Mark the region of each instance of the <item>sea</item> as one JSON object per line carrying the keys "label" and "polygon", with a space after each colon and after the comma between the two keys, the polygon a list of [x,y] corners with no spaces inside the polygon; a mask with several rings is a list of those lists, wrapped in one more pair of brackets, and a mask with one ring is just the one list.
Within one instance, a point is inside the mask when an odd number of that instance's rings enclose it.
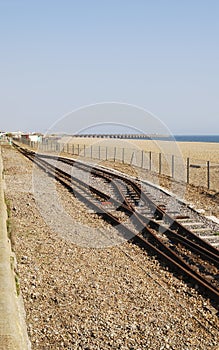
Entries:
{"label": "sea", "polygon": [[215,143],[219,143],[219,135],[174,135],[175,140],[181,142],[202,142]]}

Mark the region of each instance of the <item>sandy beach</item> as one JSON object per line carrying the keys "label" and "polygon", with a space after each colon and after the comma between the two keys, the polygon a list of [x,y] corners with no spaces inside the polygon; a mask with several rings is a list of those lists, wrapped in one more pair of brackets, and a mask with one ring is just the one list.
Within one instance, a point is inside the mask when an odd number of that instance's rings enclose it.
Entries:
{"label": "sandy beach", "polygon": [[113,147],[123,147],[133,149],[135,148],[139,150],[149,151],[157,153],[174,154],[176,155],[181,153],[184,158],[191,157],[189,158],[205,161],[209,160],[210,161],[219,164],[219,143],[195,142],[181,142],[149,140],[129,140],[111,139],[93,138],[89,138],[79,137],[74,138],[64,137],[63,142],[68,142],[72,144],[89,145],[97,145]]}

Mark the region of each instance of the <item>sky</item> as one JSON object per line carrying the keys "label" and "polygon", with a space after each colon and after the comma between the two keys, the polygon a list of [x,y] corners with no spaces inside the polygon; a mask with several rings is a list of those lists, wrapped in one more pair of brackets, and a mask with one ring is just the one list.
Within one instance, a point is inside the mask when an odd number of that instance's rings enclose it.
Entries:
{"label": "sky", "polygon": [[[88,105],[105,102],[115,102],[137,106],[150,112],[155,116],[174,134],[219,134],[219,1],[189,0],[66,0],[0,0],[0,130],[13,131],[17,130],[46,132],[58,120],[72,111]],[[73,113],[71,122],[76,130],[81,127],[78,114]],[[83,128],[96,121],[89,112],[83,122]],[[127,124],[135,126],[135,113],[127,115]],[[115,114],[108,122],[122,121]],[[139,127],[146,126],[147,120],[142,117]]]}

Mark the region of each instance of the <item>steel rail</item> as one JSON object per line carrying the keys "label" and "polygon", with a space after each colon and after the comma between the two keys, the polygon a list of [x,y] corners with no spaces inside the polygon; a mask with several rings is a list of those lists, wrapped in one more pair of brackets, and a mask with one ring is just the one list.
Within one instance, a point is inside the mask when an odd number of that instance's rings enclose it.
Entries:
{"label": "steel rail", "polygon": [[[197,245],[197,244],[201,247],[205,249],[205,251],[210,251],[214,254],[214,258],[219,262],[219,251],[214,247],[207,242],[203,240],[192,232],[187,228],[185,227],[175,219],[165,212],[166,211],[155,204],[145,193],[138,184],[124,176],[117,174],[106,169],[91,166],[91,165],[80,162],[62,157],[58,157],[57,160],[65,163],[71,165],[73,164],[87,171],[91,171],[95,175],[104,178],[106,173],[109,177],[119,179],[129,184],[137,194],[144,202],[144,203],[150,207],[157,219],[161,219],[166,222],[170,225],[169,227],[172,231],[176,232],[189,240]],[[43,157],[50,158],[51,156],[49,155],[39,155]],[[127,202],[126,204],[128,207],[129,205]],[[160,227],[164,227],[161,224]]]}
{"label": "steel rail", "polygon": [[[66,187],[73,192],[77,192],[77,195],[83,202],[86,198],[86,203],[93,208],[102,216],[118,226],[119,232],[122,228],[122,232],[123,236],[125,231],[128,235],[126,238],[131,235],[133,237],[128,239],[141,245],[141,246],[149,248],[159,256],[163,258],[167,262],[173,264],[175,268],[180,269],[181,272],[183,272],[199,285],[209,295],[218,301],[219,299],[219,291],[201,275],[195,271],[170,249],[155,235],[151,231],[144,223],[135,211],[130,211],[130,207],[125,205],[127,211],[129,211],[132,216],[135,220],[136,224],[141,226],[140,232],[149,234],[146,239],[138,234],[135,233],[122,223],[114,216],[101,207],[96,204],[87,198],[84,197],[81,193],[74,189],[72,189],[72,184],[69,184],[69,174],[66,173],[58,169],[59,177],[57,174],[57,168],[50,164],[35,156],[34,152],[27,152],[23,150],[22,153],[32,160],[38,165],[46,171],[48,172],[48,167],[51,175],[52,175]],[[67,183],[63,178],[59,178],[67,175]],[[98,195],[102,196],[101,191],[98,191]],[[86,189],[91,188],[86,183]],[[126,199],[124,197],[124,203],[126,203]],[[71,174],[70,177],[72,179]]]}
{"label": "steel rail", "polygon": [[[150,227],[156,230],[161,229],[172,239],[179,242],[184,243],[185,246],[190,247],[194,252],[198,253],[205,258],[208,257],[208,259],[218,267],[219,257],[218,251],[216,248],[212,253],[212,249],[208,249],[210,245],[186,229],[185,230],[191,234],[188,240],[188,235],[184,236],[186,235],[181,236],[182,232],[179,235],[177,231],[173,231],[173,227],[175,224],[175,220],[168,216],[171,221],[171,226],[168,228],[164,226],[159,223],[159,224],[153,220],[146,217],[141,214],[136,212],[140,220],[141,220],[145,223]],[[136,210],[131,206],[123,195],[115,182],[111,180],[111,182],[119,195],[123,204],[126,204],[123,208],[131,216],[130,209],[132,212]],[[94,193],[95,193],[101,197],[108,200],[113,198],[97,190],[98,189],[93,188],[89,185],[89,189]],[[144,196],[145,194],[141,192],[141,188],[136,184],[131,182],[130,184],[132,185],[137,193]],[[146,203],[147,199],[154,210],[155,204],[146,196],[145,201]],[[54,158],[54,156],[46,155],[38,158]],[[122,206],[122,204],[114,201],[114,205],[119,205],[122,210]],[[99,176],[106,179],[105,174],[100,173]],[[84,163],[83,165],[83,170],[88,171]],[[80,183],[84,186],[88,186],[86,183],[82,182]],[[124,179],[119,176],[122,181],[127,180],[126,178]],[[34,152],[30,151],[29,153],[36,155]],[[80,182],[78,178],[73,179]],[[88,165],[88,169],[90,169],[90,165]],[[106,171],[110,176],[109,171]],[[108,181],[111,178],[109,176]],[[156,210],[160,210],[157,208],[156,206]],[[194,242],[194,237],[195,239],[196,242]],[[63,159],[61,157],[61,162]],[[73,178],[71,175],[71,180]],[[135,189],[137,185],[137,190]],[[192,240],[190,239],[192,235]],[[129,209],[128,211],[127,206]]]}

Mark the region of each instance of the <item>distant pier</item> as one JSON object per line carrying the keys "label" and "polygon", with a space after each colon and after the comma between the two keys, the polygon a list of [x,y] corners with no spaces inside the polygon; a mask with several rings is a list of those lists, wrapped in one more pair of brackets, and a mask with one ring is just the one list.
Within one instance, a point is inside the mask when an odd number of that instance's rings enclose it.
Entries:
{"label": "distant pier", "polygon": [[162,139],[168,139],[169,137],[169,135],[164,135],[150,134],[152,135],[144,134],[75,134],[70,136],[74,137],[78,137],[93,138],[107,138],[126,139],[143,139],[147,140]]}

